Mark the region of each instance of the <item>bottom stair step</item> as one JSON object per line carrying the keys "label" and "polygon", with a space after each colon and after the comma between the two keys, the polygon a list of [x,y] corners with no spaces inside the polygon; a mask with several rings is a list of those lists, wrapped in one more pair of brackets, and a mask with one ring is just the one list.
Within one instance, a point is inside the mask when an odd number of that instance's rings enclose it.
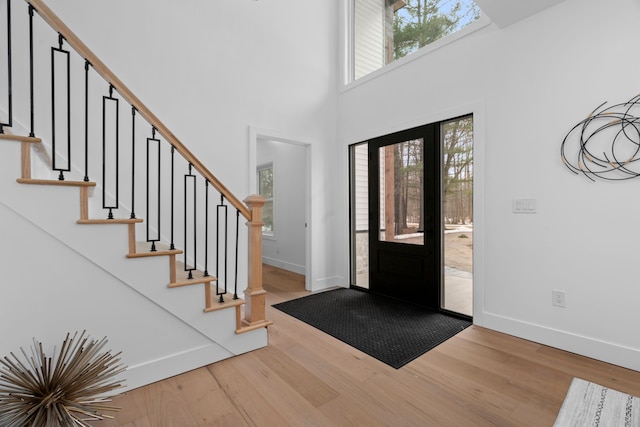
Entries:
{"label": "bottom stair step", "polygon": [[273,321],[268,320],[265,320],[252,324],[243,321],[242,326],[236,329],[236,334],[239,334],[259,329],[267,327],[273,324]]}

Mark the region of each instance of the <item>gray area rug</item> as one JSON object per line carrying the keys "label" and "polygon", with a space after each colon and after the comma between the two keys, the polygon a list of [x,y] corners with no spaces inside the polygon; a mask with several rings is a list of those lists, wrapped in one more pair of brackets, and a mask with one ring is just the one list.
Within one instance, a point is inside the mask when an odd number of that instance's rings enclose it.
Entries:
{"label": "gray area rug", "polygon": [[470,326],[471,322],[411,305],[392,299],[362,291],[350,289],[339,289],[319,293],[273,305],[276,308],[348,344],[397,369],[401,367]]}
{"label": "gray area rug", "polygon": [[580,427],[584,426],[603,427],[640,427],[640,398],[592,383],[578,378],[574,378],[566,396],[555,423],[553,427]]}

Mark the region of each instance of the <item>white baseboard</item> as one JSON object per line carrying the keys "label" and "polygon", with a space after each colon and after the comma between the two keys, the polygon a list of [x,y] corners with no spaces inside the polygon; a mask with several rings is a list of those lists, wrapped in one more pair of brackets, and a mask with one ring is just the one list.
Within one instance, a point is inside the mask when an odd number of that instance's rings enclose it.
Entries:
{"label": "white baseboard", "polygon": [[223,345],[215,342],[183,351],[160,358],[146,361],[137,365],[129,366],[123,376],[126,380],[125,387],[122,391],[127,391],[178,375],[232,357],[268,346],[268,333],[266,328],[262,328],[240,334],[233,334],[233,339]]}
{"label": "white baseboard", "polygon": [[199,347],[157,359],[146,361],[138,365],[128,367],[126,371],[121,375],[125,380],[125,388],[121,390],[122,392],[131,390],[137,388],[187,372],[225,359],[234,356],[234,355],[214,343]]}
{"label": "white baseboard", "polygon": [[482,323],[477,325],[528,340],[602,361],[640,372],[640,350],[578,334],[552,328],[491,313],[485,312],[482,315]]}
{"label": "white baseboard", "polygon": [[345,283],[344,277],[336,275],[331,277],[321,278],[316,279],[312,284],[312,288],[310,289],[312,292],[316,292],[330,289],[340,287],[349,287]]}
{"label": "white baseboard", "polygon": [[306,268],[305,266],[292,263],[263,256],[262,261],[265,264],[286,270],[291,271],[298,274],[305,275],[306,273]]}

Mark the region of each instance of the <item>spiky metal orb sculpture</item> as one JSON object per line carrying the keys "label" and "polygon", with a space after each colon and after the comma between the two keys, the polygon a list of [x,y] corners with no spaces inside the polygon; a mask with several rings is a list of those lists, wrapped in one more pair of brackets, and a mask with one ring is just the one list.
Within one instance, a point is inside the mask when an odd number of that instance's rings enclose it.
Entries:
{"label": "spiky metal orb sculpture", "polygon": [[86,422],[112,417],[101,414],[105,411],[116,411],[120,409],[106,404],[112,400],[106,395],[122,386],[122,381],[114,378],[126,369],[120,362],[119,353],[112,355],[101,351],[107,341],[106,337],[99,341],[93,340],[84,331],[78,336],[77,332],[71,337],[67,334],[58,354],[51,357],[46,357],[42,343],[34,339],[30,357],[21,347],[23,361],[13,353],[0,360],[0,426],[13,427],[23,426],[44,427],[56,426],[63,427],[92,427]]}

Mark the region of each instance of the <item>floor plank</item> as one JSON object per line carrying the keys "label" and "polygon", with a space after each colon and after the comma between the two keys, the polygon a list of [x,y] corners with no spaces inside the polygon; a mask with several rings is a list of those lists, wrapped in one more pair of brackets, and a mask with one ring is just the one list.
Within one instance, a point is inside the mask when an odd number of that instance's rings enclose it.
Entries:
{"label": "floor plank", "polygon": [[115,420],[95,422],[94,426],[160,427],[165,426],[512,426],[552,426],[573,376],[578,377],[636,395],[640,395],[640,373],[478,327],[472,326],[399,370],[394,369],[290,316],[272,308],[272,304],[307,295],[302,275],[264,266],[264,285],[268,293],[267,317],[275,322],[269,329],[269,347],[223,361],[115,397],[115,404],[122,407]]}

